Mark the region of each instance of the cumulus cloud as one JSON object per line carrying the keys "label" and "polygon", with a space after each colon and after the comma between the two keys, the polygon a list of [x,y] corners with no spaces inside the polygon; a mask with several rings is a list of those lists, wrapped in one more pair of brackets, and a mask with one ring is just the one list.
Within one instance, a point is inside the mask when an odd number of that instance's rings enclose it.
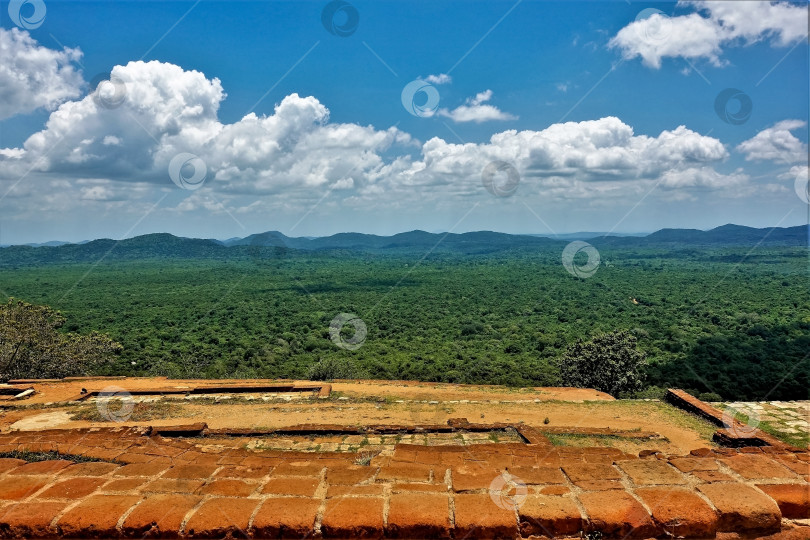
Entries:
{"label": "cumulus cloud", "polygon": [[38,44],[26,31],[15,28],[9,30],[0,28],[0,56],[3,60],[0,64],[0,120],[19,114],[29,113],[40,108],[51,110],[64,101],[78,97],[81,93],[83,82],[81,74],[71,63],[80,60],[82,54],[79,49],[64,48],[60,51],[49,49]]}
{"label": "cumulus cloud", "polygon": [[680,1],[678,6],[694,8],[695,12],[672,17],[659,12],[640,17],[623,28],[609,41],[609,48],[618,48],[626,59],[640,57],[645,65],[659,69],[663,58],[705,59],[715,65],[723,65],[722,54],[723,47],[737,45],[748,45],[762,41],[768,41],[773,45],[784,47],[807,37],[807,6],[792,5],[786,2],[706,1]]}
{"label": "cumulus cloud", "polygon": [[451,76],[447,74],[442,73],[437,75],[429,75],[422,80],[435,85],[439,85],[448,84],[452,82]]}
{"label": "cumulus cloud", "polygon": [[[31,135],[19,148],[0,149],[0,183],[15,187],[9,197],[37,197],[36,211],[66,212],[70,204],[105,205],[109,209],[149,212],[154,204],[154,190],[177,190],[168,173],[168,164],[180,153],[191,153],[203,159],[207,173],[205,185],[173,206],[171,212],[188,213],[197,210],[235,215],[258,214],[271,208],[292,211],[309,208],[326,194],[332,194],[322,207],[369,208],[407,207],[430,198],[438,204],[451,204],[468,197],[487,195],[481,184],[481,172],[494,160],[510,162],[522,177],[522,189],[550,200],[601,200],[639,196],[658,183],[675,198],[681,190],[722,190],[748,182],[740,171],[727,176],[712,169],[729,156],[722,142],[680,126],[654,135],[636,134],[631,126],[614,117],[554,124],[539,130],[501,131],[482,143],[454,144],[437,137],[420,143],[398,129],[331,122],[328,107],[315,97],[290,94],[279,101],[270,115],[249,114],[232,123],[221,123],[217,112],[226,95],[219,80],[169,63],[137,61],[113,68],[111,76],[123,87],[123,102],[111,109],[92,95],[62,103],[53,111],[42,130]],[[493,96],[489,89],[468,100],[462,107],[443,113],[457,121],[505,120],[504,113],[487,103]],[[15,181],[31,170],[30,177],[58,193],[46,195],[29,180],[17,186]]]}
{"label": "cumulus cloud", "polygon": [[736,150],[744,154],[747,161],[774,161],[789,164],[806,161],[808,157],[808,146],[790,132],[806,126],[806,121],[791,119],[779,122],[773,126],[762,130],[753,137],[739,144]]}
{"label": "cumulus cloud", "polygon": [[459,123],[468,122],[472,122],[479,123],[489,121],[515,120],[517,116],[506,113],[494,106],[486,103],[491,100],[493,93],[491,90],[485,90],[466,100],[465,104],[458,107],[452,110],[444,109],[439,109],[438,114]]}

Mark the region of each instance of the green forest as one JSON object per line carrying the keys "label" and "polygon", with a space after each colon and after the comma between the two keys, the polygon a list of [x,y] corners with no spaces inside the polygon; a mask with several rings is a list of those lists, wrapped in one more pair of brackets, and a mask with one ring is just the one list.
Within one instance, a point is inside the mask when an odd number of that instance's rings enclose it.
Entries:
{"label": "green forest", "polygon": [[[593,277],[580,278],[570,275],[560,262],[561,249],[557,245],[478,252],[388,253],[339,250],[307,252],[269,248],[234,252],[233,257],[153,258],[41,264],[0,264],[0,301],[11,297],[58,310],[66,320],[60,331],[81,334],[104,333],[124,347],[113,365],[103,367],[104,374],[165,375],[172,377],[305,378],[319,361],[351,366],[350,371],[367,378],[498,384],[514,386],[560,385],[558,360],[572,343],[603,333],[625,330],[633,334],[646,357],[646,388],[635,395],[653,395],[661,388],[676,386],[697,393],[716,393],[726,399],[807,399],[810,386],[810,295],[807,248],[785,246],[672,248],[600,246],[601,264]],[[365,323],[368,333],[358,347],[340,348],[330,338],[330,322],[340,313],[353,313]]]}

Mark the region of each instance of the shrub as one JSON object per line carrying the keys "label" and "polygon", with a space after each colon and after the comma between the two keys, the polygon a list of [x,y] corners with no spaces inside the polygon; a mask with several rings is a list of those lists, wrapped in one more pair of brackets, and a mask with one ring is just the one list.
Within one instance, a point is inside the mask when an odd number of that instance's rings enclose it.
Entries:
{"label": "shrub", "polygon": [[637,339],[625,330],[595,336],[589,343],[579,340],[568,348],[559,363],[560,375],[564,384],[568,386],[591,388],[614,395],[635,393],[642,389],[644,376],[643,370],[646,363],[645,354],[637,349]]}
{"label": "shrub", "polygon": [[366,377],[366,373],[348,358],[336,358],[330,357],[321,359],[308,370],[307,376],[309,380],[324,381],[338,379],[358,379]]}

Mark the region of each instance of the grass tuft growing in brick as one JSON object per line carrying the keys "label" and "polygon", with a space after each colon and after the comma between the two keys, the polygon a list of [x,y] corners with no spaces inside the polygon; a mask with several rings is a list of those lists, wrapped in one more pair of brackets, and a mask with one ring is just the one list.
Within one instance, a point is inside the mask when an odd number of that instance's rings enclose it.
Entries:
{"label": "grass tuft growing in brick", "polygon": [[5,458],[20,459],[30,463],[35,462],[58,460],[62,460],[71,461],[75,463],[102,462],[109,463],[118,463],[115,461],[79,455],[69,454],[62,454],[54,451],[46,452],[16,451],[0,452],[0,458]]}

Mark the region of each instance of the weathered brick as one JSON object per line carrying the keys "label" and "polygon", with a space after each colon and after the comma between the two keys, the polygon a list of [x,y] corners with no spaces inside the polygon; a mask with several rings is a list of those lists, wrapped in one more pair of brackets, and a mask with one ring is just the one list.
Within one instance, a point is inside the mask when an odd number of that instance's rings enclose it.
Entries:
{"label": "weathered brick", "polygon": [[198,479],[169,479],[159,478],[142,487],[140,491],[147,492],[180,493],[193,493],[200,489],[204,484],[204,480]]}
{"label": "weathered brick", "polygon": [[286,478],[272,478],[263,486],[262,493],[267,494],[271,494],[295,496],[313,497],[319,484],[319,479],[306,477],[288,477]]}
{"label": "weathered brick", "polygon": [[114,478],[110,480],[102,486],[100,491],[105,492],[127,492],[134,491],[150,481],[148,478],[142,477],[123,477],[121,478]]}
{"label": "weathered brick", "polygon": [[302,462],[282,462],[274,469],[273,474],[275,476],[306,476],[317,477],[320,475],[324,465],[316,461],[306,461]]}
{"label": "weathered brick", "polygon": [[624,490],[625,488],[623,484],[618,480],[595,480],[579,480],[573,483],[583,491],[595,491],[618,490]]}
{"label": "weathered brick", "polygon": [[222,538],[227,536],[240,537],[246,537],[250,518],[261,501],[257,499],[233,498],[216,498],[206,500],[194,513],[189,519],[185,526],[185,535],[191,538]]}
{"label": "weathered brick", "polygon": [[719,471],[713,471],[694,471],[690,474],[697,478],[701,481],[706,483],[723,482],[731,482],[736,481],[732,477],[726,474]]}
{"label": "weathered brick", "polygon": [[362,483],[372,478],[377,471],[376,467],[353,465],[352,466],[333,468],[327,469],[326,476],[326,480],[331,485],[337,485],[342,484],[349,485]]}
{"label": "weathered brick", "polygon": [[303,538],[312,537],[316,516],[320,505],[320,501],[308,499],[282,497],[269,499],[264,502],[255,517],[252,526],[251,531],[255,538]]}
{"label": "weathered brick", "polygon": [[0,484],[0,500],[21,500],[35,493],[45,486],[52,479],[51,478],[19,476],[21,477],[5,478]]}
{"label": "weathered brick", "polygon": [[256,482],[249,483],[241,480],[233,479],[215,479],[207,483],[199,489],[200,493],[206,495],[214,495],[230,497],[246,497],[255,491],[259,484]]}
{"label": "weathered brick", "polygon": [[444,493],[448,492],[447,486],[443,484],[409,483],[397,483],[392,486],[392,492],[396,493],[417,492]]}
{"label": "weathered brick", "polygon": [[383,534],[383,508],[384,500],[379,497],[335,497],[327,500],[323,516],[321,529],[324,537],[347,538],[380,538]]}
{"label": "weathered brick", "polygon": [[525,484],[531,485],[536,484],[564,484],[565,480],[562,473],[559,468],[551,467],[510,467],[508,470],[509,474]]}
{"label": "weathered brick", "polygon": [[510,508],[506,505],[500,507],[487,492],[483,494],[458,494],[454,496],[455,520],[455,538],[514,538],[518,533],[516,516],[514,508]]}
{"label": "weathered brick", "polygon": [[140,496],[110,495],[96,495],[84,499],[76,506],[71,509],[58,520],[57,526],[65,537],[83,538],[94,537],[109,537],[117,535],[116,524],[122,515],[140,500]]}
{"label": "weathered brick", "polygon": [[614,466],[603,464],[594,464],[576,463],[574,464],[564,464],[562,468],[572,482],[576,483],[580,481],[607,480],[620,480],[621,476],[618,470]]}
{"label": "weathered brick", "polygon": [[263,478],[269,475],[273,468],[268,466],[264,467],[227,466],[226,466],[216,472],[215,478],[221,477],[243,479],[258,479]]}
{"label": "weathered brick", "polygon": [[145,476],[149,477],[158,475],[169,469],[169,466],[161,464],[151,463],[136,463],[134,464],[125,465],[113,472],[113,476]]}
{"label": "weathered brick", "polygon": [[537,535],[552,537],[577,533],[582,529],[583,523],[581,513],[572,499],[568,497],[545,495],[528,495],[518,510],[522,536]]}
{"label": "weathered brick", "polygon": [[0,474],[9,471],[26,464],[25,460],[10,458],[0,458]]}
{"label": "weathered brick", "polygon": [[668,461],[682,472],[705,471],[711,471],[718,470],[719,466],[713,458],[699,457],[680,457],[676,458],[672,458]]}
{"label": "weathered brick", "polygon": [[147,498],[139,504],[127,517],[123,524],[122,529],[125,535],[142,538],[147,537],[176,537],[179,533],[180,527],[186,514],[200,502],[201,497],[189,495],[171,494],[157,494]]}
{"label": "weathered brick", "polygon": [[162,474],[162,478],[169,479],[207,479],[217,470],[218,466],[214,465],[180,465],[170,468],[166,473]]}
{"label": "weathered brick", "polygon": [[679,484],[686,484],[686,478],[676,469],[664,461],[645,459],[644,460],[624,461],[618,463],[619,467],[625,472],[636,485],[656,485]]}
{"label": "weathered brick", "polygon": [[781,511],[783,517],[791,519],[806,519],[810,518],[810,485],[806,484],[761,484],[756,486],[763,491],[769,496],[775,500]]}
{"label": "weathered brick", "polygon": [[60,478],[71,476],[92,477],[104,476],[117,469],[121,466],[113,463],[99,462],[87,462],[85,463],[77,463],[70,466],[61,471],[59,474]]}
{"label": "weathered brick", "polygon": [[781,513],[776,502],[769,497],[744,484],[738,483],[714,483],[701,485],[697,488],[707,496],[720,513],[718,525],[718,531],[725,532],[733,532],[756,531],[763,532],[780,530]]}
{"label": "weathered brick", "polygon": [[0,536],[14,538],[42,538],[55,536],[55,532],[49,527],[53,519],[70,503],[66,502],[42,501],[16,503],[8,507],[0,508]]}
{"label": "weathered brick", "polygon": [[381,484],[366,484],[362,485],[340,485],[328,486],[326,496],[328,498],[348,496],[383,496],[385,486]]}
{"label": "weathered brick", "polygon": [[6,473],[9,475],[46,475],[53,474],[73,464],[73,462],[64,460],[47,460],[49,461],[44,461],[29,463],[16,468]]}
{"label": "weathered brick", "polygon": [[793,479],[797,478],[796,474],[777,462],[764,455],[744,454],[739,454],[728,458],[721,459],[721,461],[737,473],[747,479]]}
{"label": "weathered brick", "polygon": [[570,489],[568,487],[561,485],[553,485],[549,486],[544,486],[539,489],[538,493],[544,495],[566,495],[570,493]]}
{"label": "weathered brick", "polygon": [[449,497],[445,494],[416,493],[411,492],[393,494],[390,499],[387,531],[390,536],[406,538],[446,538],[450,536]]}
{"label": "weathered brick", "polygon": [[677,537],[715,537],[718,519],[715,511],[693,491],[684,488],[674,487],[650,487],[648,488],[639,488],[635,492],[643,501],[650,510],[654,521],[665,531],[668,536]]}
{"label": "weathered brick", "polygon": [[456,492],[474,491],[489,488],[493,481],[502,476],[501,470],[487,469],[476,467],[471,468],[467,467],[461,467],[453,470],[451,474],[452,489]]}
{"label": "weathered brick", "polygon": [[591,531],[598,531],[607,536],[615,535],[624,538],[647,538],[653,536],[657,536],[660,532],[653,522],[649,514],[639,502],[626,492],[620,491],[599,491],[583,493],[577,496],[585,509],[587,517],[587,529]]}
{"label": "weathered brick", "polygon": [[67,498],[76,499],[84,497],[92,493],[103,484],[107,481],[105,479],[94,477],[74,477],[58,481],[37,496],[37,498],[46,499],[60,499]]}
{"label": "weathered brick", "polygon": [[393,464],[381,467],[377,477],[378,480],[396,480],[401,481],[424,482],[429,481],[432,469],[429,465],[411,463]]}

